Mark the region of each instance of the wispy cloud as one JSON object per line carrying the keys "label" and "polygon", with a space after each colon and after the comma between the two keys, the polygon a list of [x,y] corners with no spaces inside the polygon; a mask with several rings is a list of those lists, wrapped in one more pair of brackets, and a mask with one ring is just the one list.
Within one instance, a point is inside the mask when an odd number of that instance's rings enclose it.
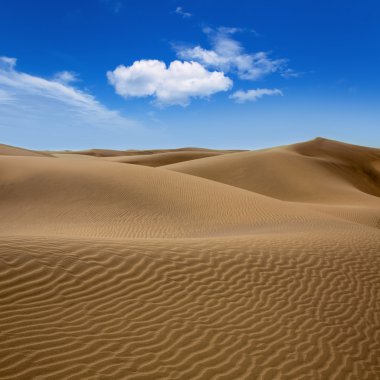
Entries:
{"label": "wispy cloud", "polygon": [[237,74],[240,79],[249,80],[257,80],[269,74],[277,72],[282,75],[294,76],[295,72],[287,67],[287,59],[272,59],[267,52],[260,51],[258,52],[247,52],[241,43],[232,37],[243,30],[242,29],[221,27],[217,29],[205,28],[204,31],[207,35],[212,49],[206,49],[198,45],[193,47],[175,46],[178,58],[189,60],[194,60],[208,67],[214,68],[226,72],[233,72]]}
{"label": "wispy cloud", "polygon": [[179,15],[184,18],[189,18],[193,15],[191,13],[184,11],[184,9],[180,6],[179,6],[175,9],[174,13],[178,14]]}
{"label": "wispy cloud", "polygon": [[55,124],[64,127],[70,125],[79,126],[83,125],[97,127],[135,128],[139,125],[137,122],[124,117],[117,111],[109,109],[101,103],[92,95],[69,84],[74,78],[60,73],[59,77],[66,77],[66,82],[55,79],[51,80],[16,70],[16,58],[0,57],[0,123],[13,124],[27,123],[36,118],[47,125],[53,118]]}
{"label": "wispy cloud", "polygon": [[80,80],[78,74],[72,71],[68,71],[64,70],[66,71],[61,71],[56,73],[54,76],[54,80],[61,83],[66,84],[77,82]]}
{"label": "wispy cloud", "polygon": [[282,77],[287,79],[294,78],[298,78],[305,74],[306,73],[300,72],[298,72],[290,68],[282,68],[284,69],[280,71],[282,72],[280,73]]}
{"label": "wispy cloud", "polygon": [[190,99],[195,97],[207,97],[218,92],[229,90],[232,86],[232,80],[225,76],[223,72],[213,71],[209,71],[203,67],[200,63],[176,61],[171,62],[168,67],[164,62],[157,60],[142,60],[134,62],[131,66],[120,65],[114,70],[107,73],[108,81],[115,87],[116,93],[126,98],[131,97],[145,97],[149,96],[154,97],[156,105],[162,106],[177,105],[186,106],[190,103]]}
{"label": "wispy cloud", "polygon": [[[4,104],[9,103],[14,100],[15,100],[14,96],[8,91],[5,90],[0,88],[0,104]],[[1,60],[1,56],[0,58]]]}
{"label": "wispy cloud", "polygon": [[282,91],[278,89],[273,89],[260,88],[256,89],[253,89],[245,91],[240,90],[235,92],[231,95],[230,94],[230,98],[234,100],[238,103],[244,103],[248,101],[256,101],[262,97],[265,96],[281,96],[283,95]]}

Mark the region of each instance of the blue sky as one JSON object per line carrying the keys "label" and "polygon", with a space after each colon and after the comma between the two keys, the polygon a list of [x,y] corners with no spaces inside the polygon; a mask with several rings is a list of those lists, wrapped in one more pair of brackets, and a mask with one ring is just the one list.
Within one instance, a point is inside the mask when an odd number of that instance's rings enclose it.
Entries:
{"label": "blue sky", "polygon": [[93,147],[105,147],[119,149],[193,146],[252,149],[295,142],[320,136],[365,145],[380,146],[380,4],[374,0],[259,0],[181,0],[67,0],[63,1],[31,0],[1,0],[0,9],[0,142],[37,149],[77,149]]}

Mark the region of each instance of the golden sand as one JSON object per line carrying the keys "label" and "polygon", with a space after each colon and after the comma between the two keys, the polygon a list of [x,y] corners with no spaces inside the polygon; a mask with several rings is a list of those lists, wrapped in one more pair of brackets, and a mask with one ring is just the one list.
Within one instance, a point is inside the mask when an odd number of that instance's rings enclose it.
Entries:
{"label": "golden sand", "polygon": [[257,151],[220,151],[190,148],[176,150],[132,151],[91,150],[78,152],[38,152],[0,144],[0,379],[269,379],[310,379],[374,380],[380,378],[380,149],[361,147],[319,138],[308,142]]}

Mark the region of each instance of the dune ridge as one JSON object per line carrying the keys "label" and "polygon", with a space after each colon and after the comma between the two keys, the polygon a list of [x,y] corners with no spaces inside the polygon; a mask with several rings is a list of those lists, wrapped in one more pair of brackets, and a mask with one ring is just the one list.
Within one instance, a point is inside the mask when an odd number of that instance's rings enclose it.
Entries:
{"label": "dune ridge", "polygon": [[308,142],[257,151],[214,151],[191,148],[166,151],[146,151],[142,154],[108,151],[29,153],[17,148],[0,146],[0,269],[0,379],[349,379],[380,379],[380,149],[360,147],[320,138]]}

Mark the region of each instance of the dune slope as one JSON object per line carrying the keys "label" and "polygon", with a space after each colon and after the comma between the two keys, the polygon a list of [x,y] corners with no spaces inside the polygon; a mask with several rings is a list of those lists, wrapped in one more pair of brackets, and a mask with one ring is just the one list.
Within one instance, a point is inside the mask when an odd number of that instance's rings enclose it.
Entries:
{"label": "dune slope", "polygon": [[326,218],[299,205],[284,202],[258,194],[204,179],[179,173],[142,166],[106,162],[102,160],[81,160],[44,158],[0,157],[0,169],[2,173],[0,193],[0,213],[4,222],[0,235],[25,234],[62,236],[128,238],[150,237],[161,238],[192,237],[247,234],[259,231],[285,228],[313,228],[318,224],[323,225]]}
{"label": "dune slope", "polygon": [[294,201],[343,203],[362,199],[363,193],[380,196],[380,172],[378,168],[380,161],[380,149],[361,147],[324,139],[318,138],[309,142],[258,151],[252,151],[169,165],[164,168],[206,178],[270,196],[278,199]]}
{"label": "dune slope", "polygon": [[0,156],[43,156],[47,157],[52,156],[49,154],[44,152],[40,152],[23,148],[16,147],[8,145],[2,144],[0,144]]}

